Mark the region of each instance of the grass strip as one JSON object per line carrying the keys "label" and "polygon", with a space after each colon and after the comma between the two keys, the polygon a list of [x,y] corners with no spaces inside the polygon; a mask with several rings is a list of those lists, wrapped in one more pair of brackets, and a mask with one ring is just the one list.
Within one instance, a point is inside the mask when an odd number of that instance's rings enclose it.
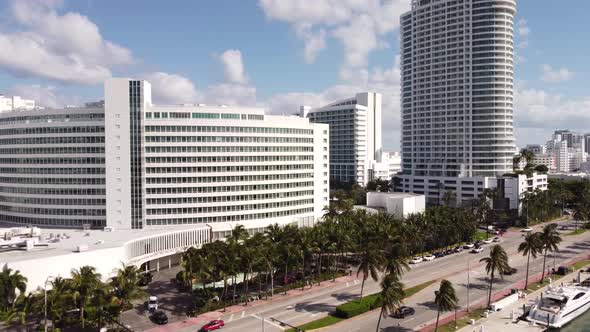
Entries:
{"label": "grass strip", "polygon": [[[309,331],[332,325],[346,319],[330,315],[327,316],[296,327],[304,331]],[[414,286],[404,290],[406,299],[435,283],[438,280],[433,280]],[[379,297],[379,293],[374,294],[363,297],[363,302],[368,302],[377,303]],[[341,305],[345,305],[359,300],[359,299],[351,301]],[[296,329],[290,329],[286,332],[294,332]],[[360,314],[364,313],[370,310],[369,308],[367,311],[359,313]]]}
{"label": "grass strip", "polygon": [[456,321],[456,326],[454,320],[447,323],[443,325],[439,326],[438,331],[443,332],[448,332],[455,331],[466,326],[471,325],[469,320],[473,319],[476,321],[482,318],[482,316],[486,310],[485,308],[478,308],[471,311],[468,315],[461,318]]}

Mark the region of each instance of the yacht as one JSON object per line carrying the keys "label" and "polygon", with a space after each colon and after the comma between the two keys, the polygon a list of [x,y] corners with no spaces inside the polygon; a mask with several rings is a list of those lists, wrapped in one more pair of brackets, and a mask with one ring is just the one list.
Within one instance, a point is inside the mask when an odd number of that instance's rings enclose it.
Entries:
{"label": "yacht", "polygon": [[526,320],[542,325],[554,328],[560,328],[585,312],[590,308],[590,287],[580,284],[573,284],[569,285],[557,287],[548,286],[541,296],[531,308]]}

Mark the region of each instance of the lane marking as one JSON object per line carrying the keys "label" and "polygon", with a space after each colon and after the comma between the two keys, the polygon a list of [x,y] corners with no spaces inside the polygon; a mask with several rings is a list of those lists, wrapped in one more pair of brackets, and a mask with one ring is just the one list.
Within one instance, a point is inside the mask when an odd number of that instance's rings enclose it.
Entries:
{"label": "lane marking", "polygon": [[[283,331],[286,329],[286,328],[274,322],[269,319],[264,319],[264,322],[265,324],[268,323],[278,328]],[[263,320],[262,317],[258,316],[254,314],[249,315],[253,317],[254,317],[260,320]]]}
{"label": "lane marking", "polygon": [[244,318],[245,314],[245,311],[242,311],[241,316],[241,318]]}
{"label": "lane marking", "polygon": [[229,319],[230,323],[233,319],[234,318],[234,314],[231,314]]}

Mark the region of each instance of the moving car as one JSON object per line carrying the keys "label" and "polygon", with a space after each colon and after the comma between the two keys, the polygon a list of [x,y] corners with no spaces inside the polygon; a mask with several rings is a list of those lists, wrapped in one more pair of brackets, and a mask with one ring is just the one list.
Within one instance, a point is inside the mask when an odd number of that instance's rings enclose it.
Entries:
{"label": "moving car", "polygon": [[207,323],[208,324],[203,325],[199,331],[203,332],[210,331],[218,330],[224,326],[224,321],[222,320],[213,320]]}
{"label": "moving car", "polygon": [[414,257],[411,261],[410,259],[410,264],[417,264],[422,262],[423,261],[422,257]]}
{"label": "moving car", "polygon": [[155,296],[150,296],[148,302],[148,311],[150,311],[150,312],[158,310],[158,298]]}
{"label": "moving car", "polygon": [[501,238],[499,237],[494,237],[493,242],[501,242]]}
{"label": "moving car", "polygon": [[484,250],[483,247],[476,247],[472,249],[471,252],[472,253],[480,253]]}
{"label": "moving car", "polygon": [[515,274],[518,270],[516,268],[510,267],[508,270],[504,271],[503,275],[510,275]]}
{"label": "moving car", "polygon": [[433,255],[425,255],[423,258],[424,261],[431,261],[435,259],[436,257]]}
{"label": "moving car", "polygon": [[395,318],[403,319],[404,318],[415,314],[415,309],[410,307],[405,306],[401,306],[392,316]]}
{"label": "moving car", "polygon": [[471,243],[467,243],[469,244],[465,244],[463,247],[463,249],[472,249],[475,245]]}
{"label": "moving car", "polygon": [[525,227],[527,228],[524,228],[520,231],[523,232],[529,232],[533,231],[533,229],[529,227]]}
{"label": "moving car", "polygon": [[153,322],[159,325],[163,325],[168,323],[168,318],[165,312],[160,310],[158,310],[154,312],[150,318]]}

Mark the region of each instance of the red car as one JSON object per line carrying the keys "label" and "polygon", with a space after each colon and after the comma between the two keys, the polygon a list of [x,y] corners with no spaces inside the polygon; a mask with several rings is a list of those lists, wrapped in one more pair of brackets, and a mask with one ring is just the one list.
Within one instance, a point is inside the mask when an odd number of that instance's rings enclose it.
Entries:
{"label": "red car", "polygon": [[204,332],[209,331],[213,331],[219,329],[224,326],[224,321],[222,320],[213,320],[201,327],[200,331]]}

